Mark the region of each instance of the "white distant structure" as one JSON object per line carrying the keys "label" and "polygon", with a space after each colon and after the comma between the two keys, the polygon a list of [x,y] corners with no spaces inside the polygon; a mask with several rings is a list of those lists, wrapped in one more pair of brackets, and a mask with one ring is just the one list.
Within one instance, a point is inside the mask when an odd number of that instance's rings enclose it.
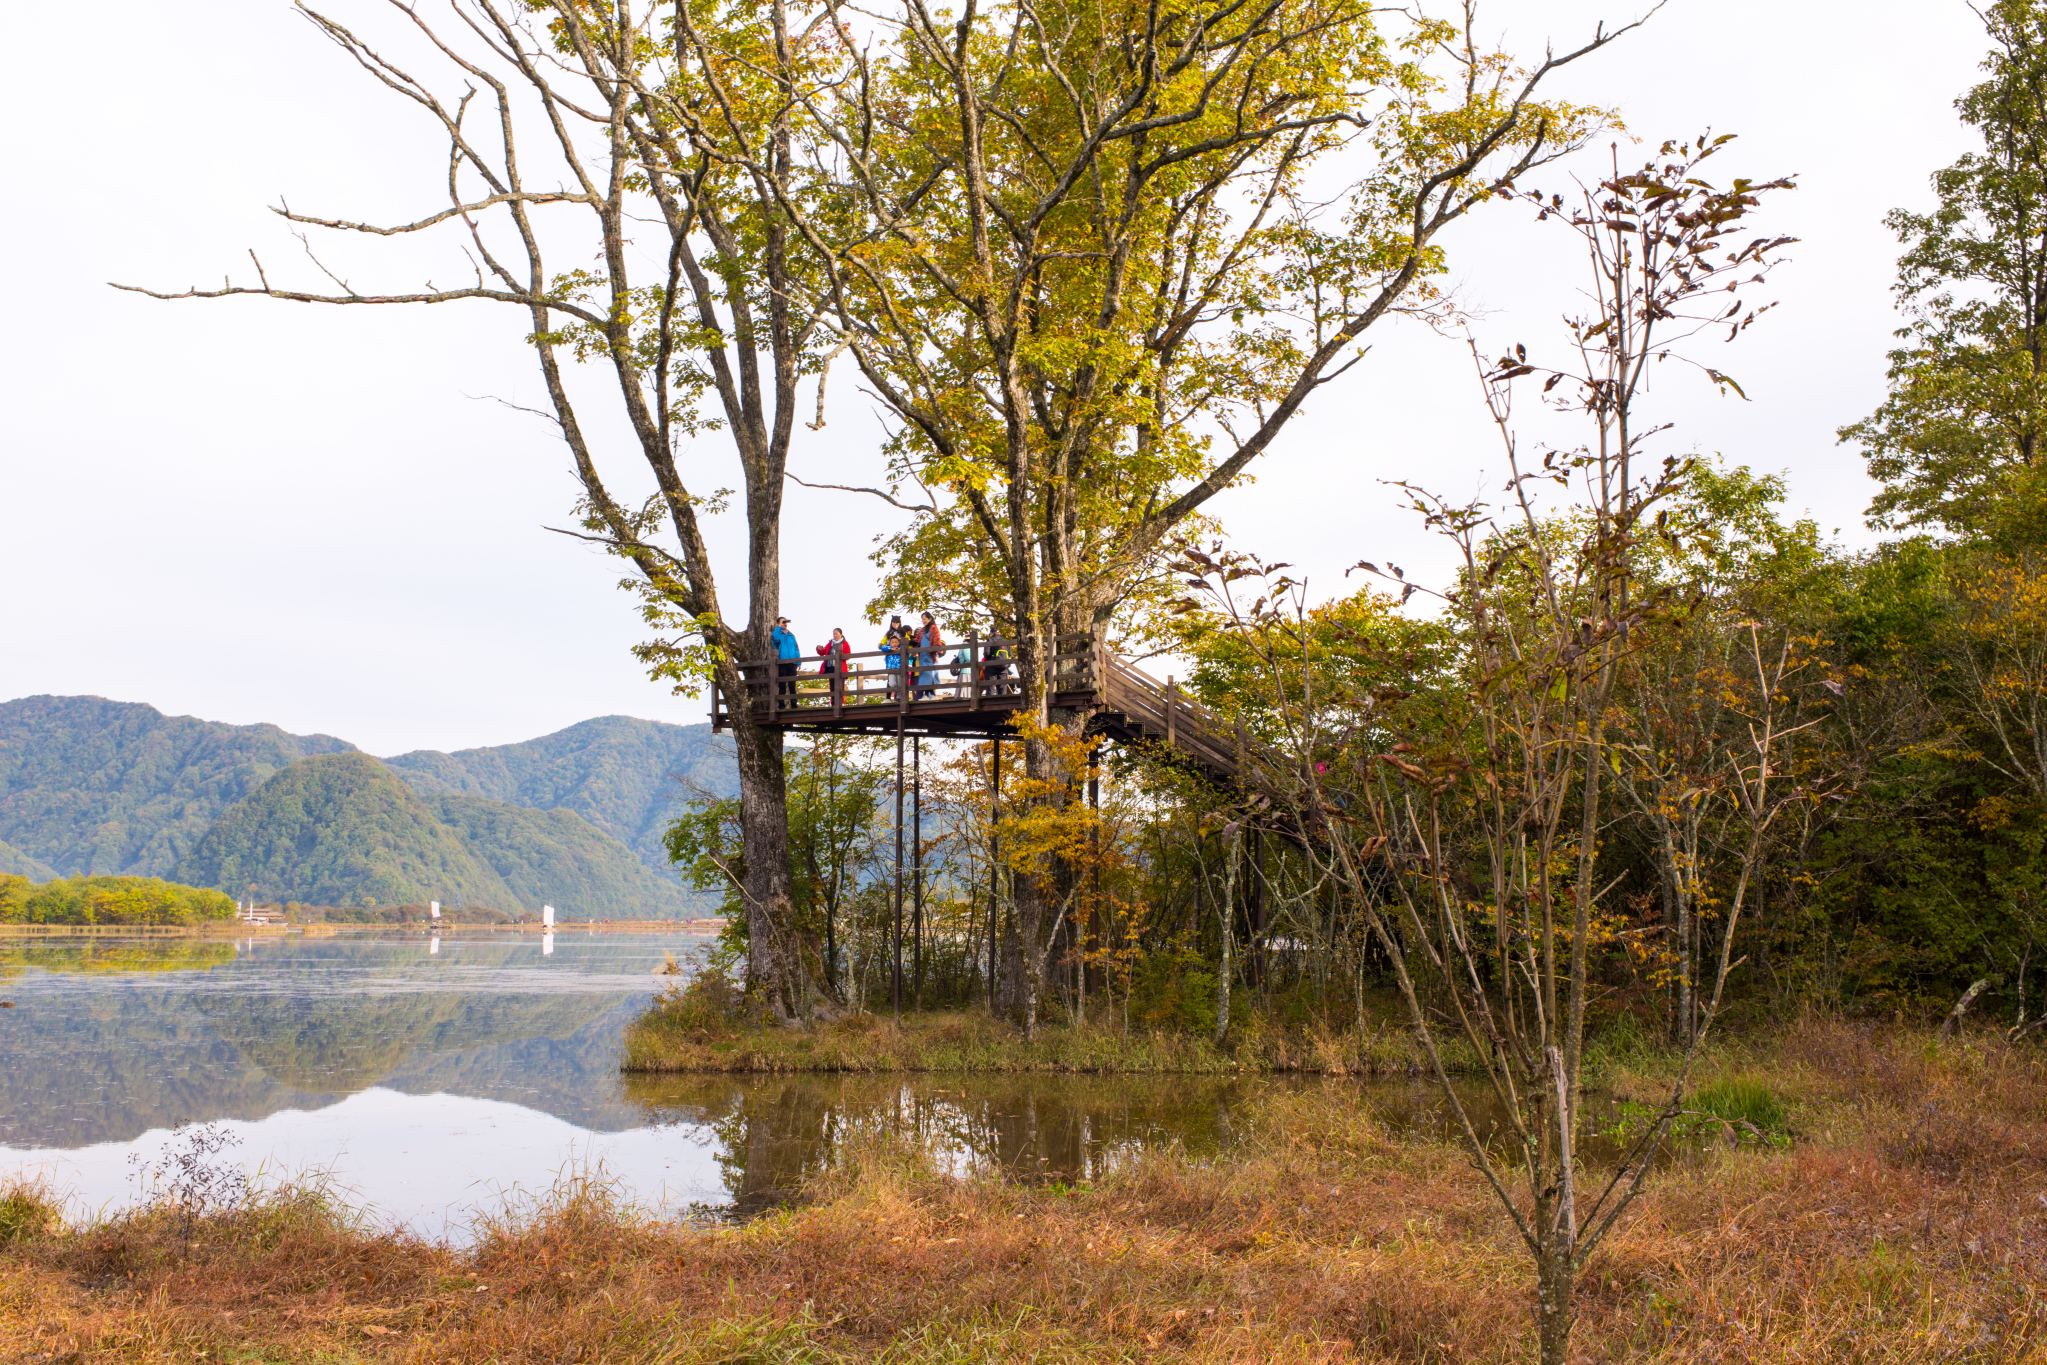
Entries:
{"label": "white distant structure", "polygon": [[439,901],[431,901],[429,906],[431,919],[438,920],[441,916],[441,907]]}
{"label": "white distant structure", "polygon": [[552,928],[555,923],[555,909],[550,905],[544,905],[542,912],[542,921],[544,928]]}

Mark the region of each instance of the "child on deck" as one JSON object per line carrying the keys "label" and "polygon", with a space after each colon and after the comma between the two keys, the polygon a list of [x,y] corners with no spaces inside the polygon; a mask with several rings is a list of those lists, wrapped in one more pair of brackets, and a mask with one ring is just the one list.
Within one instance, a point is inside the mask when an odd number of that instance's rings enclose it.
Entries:
{"label": "child on deck", "polygon": [[884,665],[889,674],[887,697],[891,701],[897,700],[897,688],[903,684],[899,675],[903,665],[903,655],[907,640],[907,633],[902,624],[902,619],[899,615],[890,617],[888,629],[878,648],[885,650]]}

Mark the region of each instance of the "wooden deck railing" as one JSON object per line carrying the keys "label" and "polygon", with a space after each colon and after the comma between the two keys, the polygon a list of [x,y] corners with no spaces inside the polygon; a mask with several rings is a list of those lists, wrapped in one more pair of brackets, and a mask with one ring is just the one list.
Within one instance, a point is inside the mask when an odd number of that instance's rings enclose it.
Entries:
{"label": "wooden deck railing", "polygon": [[1125,738],[1150,738],[1212,770],[1235,775],[1244,759],[1246,740],[1242,726],[1227,726],[1208,709],[1187,698],[1171,680],[1163,684],[1138,669],[1108,655],[1102,703],[1129,728]]}
{"label": "wooden deck railing", "polygon": [[[739,664],[747,704],[758,721],[777,726],[872,733],[906,721],[929,733],[1000,735],[1007,715],[1022,705],[1013,641],[971,634],[934,652],[913,648],[902,651],[892,667],[886,650],[857,651],[830,659],[761,660]],[[1163,684],[1112,655],[1100,635],[1081,633],[1058,636],[1054,655],[1044,664],[1053,705],[1093,710],[1092,729],[1122,740],[1157,742],[1209,773],[1234,780],[1246,757],[1246,734],[1182,694],[1172,679]],[[732,700],[713,685],[712,718],[715,729],[731,723]]]}
{"label": "wooden deck railing", "polygon": [[[1013,710],[1019,703],[1018,671],[1013,640],[971,634],[931,651],[912,646],[898,652],[876,649],[843,655],[749,661],[737,665],[745,690],[745,703],[757,717],[773,724],[798,724],[827,714],[836,719],[852,712],[876,716],[911,713],[939,702],[948,710]],[[1093,634],[1057,636],[1057,650],[1045,664],[1048,690],[1063,697],[1098,692],[1102,656]],[[712,723],[719,729],[730,719],[732,700],[713,684]]]}

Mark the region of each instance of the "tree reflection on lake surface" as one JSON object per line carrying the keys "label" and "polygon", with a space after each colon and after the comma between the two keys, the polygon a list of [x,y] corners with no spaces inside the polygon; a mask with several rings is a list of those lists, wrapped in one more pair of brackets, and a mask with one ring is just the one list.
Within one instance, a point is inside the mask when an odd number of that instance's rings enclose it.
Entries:
{"label": "tree reflection on lake surface", "polygon": [[748,1076],[663,1076],[627,1077],[626,1093],[655,1121],[701,1128],[713,1134],[734,1213],[743,1215],[793,1200],[806,1179],[826,1169],[848,1143],[882,1136],[926,1149],[957,1170],[994,1169],[1015,1178],[1080,1182],[1098,1178],[1110,1164],[1134,1152],[1169,1147],[1204,1155],[1223,1151],[1243,1137],[1240,1120],[1246,1100],[1271,1082],[1195,1077],[1118,1077],[1035,1075],[885,1077],[828,1075]]}

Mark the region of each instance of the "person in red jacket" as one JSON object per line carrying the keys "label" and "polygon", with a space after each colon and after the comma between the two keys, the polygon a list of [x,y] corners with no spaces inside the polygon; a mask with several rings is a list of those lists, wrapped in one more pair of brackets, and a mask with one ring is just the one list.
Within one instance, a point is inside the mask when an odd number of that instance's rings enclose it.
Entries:
{"label": "person in red jacket", "polygon": [[915,634],[918,676],[916,698],[921,699],[935,697],[938,679],[937,670],[938,657],[946,644],[931,612],[922,613],[920,629]]}
{"label": "person in red jacket", "polygon": [[816,651],[822,658],[819,673],[827,678],[827,686],[830,692],[837,693],[844,685],[835,677],[845,673],[851,643],[845,639],[842,628],[833,628],[831,640],[816,647]]}

